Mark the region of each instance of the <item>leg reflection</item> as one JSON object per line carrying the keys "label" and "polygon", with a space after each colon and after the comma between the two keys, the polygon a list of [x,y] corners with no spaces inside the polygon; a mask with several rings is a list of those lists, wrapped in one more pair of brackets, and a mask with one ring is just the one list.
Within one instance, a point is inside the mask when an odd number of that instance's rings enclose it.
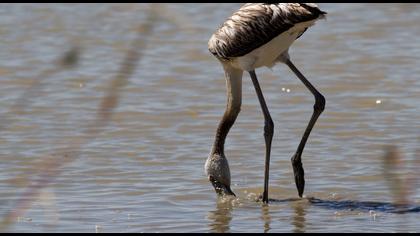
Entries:
{"label": "leg reflection", "polygon": [[219,199],[216,204],[216,209],[212,211],[209,211],[208,215],[210,232],[215,233],[222,233],[229,232],[230,230],[230,223],[232,219],[232,213],[231,213],[233,208],[232,201],[228,201],[220,199]]}
{"label": "leg reflection", "polygon": [[306,204],[302,201],[298,201],[291,204],[294,209],[294,213],[295,213],[292,220],[292,223],[295,228],[293,230],[294,233],[304,233],[306,229],[305,228],[306,224],[305,223],[306,219],[305,218],[306,213],[305,210]]}
{"label": "leg reflection", "polygon": [[262,206],[262,217],[261,217],[264,222],[264,233],[268,233],[268,232],[271,228],[270,226],[271,222],[271,218],[269,210],[269,205],[265,205],[267,204],[263,205]]}

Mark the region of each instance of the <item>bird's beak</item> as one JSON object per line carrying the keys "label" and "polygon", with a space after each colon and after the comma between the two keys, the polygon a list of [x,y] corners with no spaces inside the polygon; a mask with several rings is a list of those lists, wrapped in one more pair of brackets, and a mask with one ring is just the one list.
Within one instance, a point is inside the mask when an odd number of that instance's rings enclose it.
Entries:
{"label": "bird's beak", "polygon": [[236,196],[231,189],[230,186],[223,184],[211,177],[209,179],[215,189],[216,193],[220,195],[225,195]]}

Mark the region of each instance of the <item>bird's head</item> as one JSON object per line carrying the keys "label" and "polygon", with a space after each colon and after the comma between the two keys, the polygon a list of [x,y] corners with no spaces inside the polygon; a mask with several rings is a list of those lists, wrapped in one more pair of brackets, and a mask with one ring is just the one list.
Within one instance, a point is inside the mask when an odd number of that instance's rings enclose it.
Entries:
{"label": "bird's head", "polygon": [[218,154],[212,153],[208,158],[205,164],[205,171],[207,176],[209,180],[212,184],[215,189],[216,193],[220,195],[230,195],[237,196],[233,192],[230,187],[231,180],[229,166],[227,160],[223,154]]}

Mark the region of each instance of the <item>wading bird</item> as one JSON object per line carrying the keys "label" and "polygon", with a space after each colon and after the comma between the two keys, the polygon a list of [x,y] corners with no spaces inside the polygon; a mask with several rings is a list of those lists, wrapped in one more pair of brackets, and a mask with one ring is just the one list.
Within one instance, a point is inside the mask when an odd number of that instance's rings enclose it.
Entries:
{"label": "wading bird", "polygon": [[286,64],[297,76],[315,97],[315,102],[313,114],[305,131],[296,152],[291,159],[294,172],[295,181],[299,196],[302,197],[305,183],[301,157],[305,145],[309,135],[317,119],[325,107],[325,98],[311,84],[294,65],[291,61],[288,50],[292,43],[302,35],[316,21],[325,17],[326,12],[320,10],[315,4],[295,3],[277,3],[273,4],[259,3],[249,3],[244,5],[223,23],[211,37],[208,43],[209,50],[221,63],[224,69],[227,89],[227,104],[225,112],[218,126],[213,146],[205,164],[206,175],[219,195],[235,195],[230,187],[231,180],[229,167],[224,152],[224,145],[227,134],[234,123],[240,111],[242,92],[242,79],[243,71],[247,71],[250,75],[265,119],[264,133],[266,152],[265,160],[264,191],[262,197],[264,203],[268,203],[268,188],[270,155],[274,126],[255,73],[255,69],[264,66],[272,68],[278,62]]}

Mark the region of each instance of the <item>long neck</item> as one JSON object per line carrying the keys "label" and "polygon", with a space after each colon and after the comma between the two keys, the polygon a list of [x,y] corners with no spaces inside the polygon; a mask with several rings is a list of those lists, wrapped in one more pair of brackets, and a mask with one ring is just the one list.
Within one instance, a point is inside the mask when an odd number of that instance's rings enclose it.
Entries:
{"label": "long neck", "polygon": [[233,125],[240,111],[241,106],[242,92],[242,80],[243,70],[236,69],[224,64],[225,76],[226,80],[227,96],[227,103],[225,112],[218,126],[213,147],[211,153],[224,154],[224,146],[225,140],[230,129]]}

